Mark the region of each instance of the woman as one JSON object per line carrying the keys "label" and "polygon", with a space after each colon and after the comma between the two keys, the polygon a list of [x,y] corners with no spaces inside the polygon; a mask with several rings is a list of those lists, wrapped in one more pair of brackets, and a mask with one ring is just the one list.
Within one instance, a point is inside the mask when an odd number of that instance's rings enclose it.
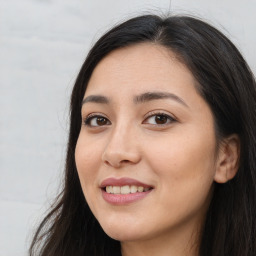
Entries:
{"label": "woman", "polygon": [[29,255],[61,256],[80,255],[150,255],[251,256],[256,255],[255,231],[256,201],[256,134],[254,126],[256,122],[256,89],[254,77],[242,56],[232,43],[221,33],[208,24],[195,18],[183,16],[173,16],[166,18],[150,15],[132,18],[112,29],[99,39],[89,53],[80,71],[71,96],[71,121],[66,164],[65,183],[63,191],[58,197],[55,206],[42,222],[34,238]]}

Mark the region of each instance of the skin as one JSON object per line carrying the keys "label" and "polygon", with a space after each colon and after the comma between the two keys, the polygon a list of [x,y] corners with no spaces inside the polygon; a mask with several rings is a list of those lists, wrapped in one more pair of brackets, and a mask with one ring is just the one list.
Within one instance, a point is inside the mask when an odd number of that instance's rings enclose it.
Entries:
{"label": "skin", "polygon": [[[225,182],[235,175],[237,154],[237,140],[235,136],[229,138],[224,146],[217,152],[213,115],[208,105],[196,90],[196,82],[190,71],[176,58],[175,54],[161,46],[148,43],[144,43],[113,51],[98,64],[92,75],[83,99],[93,95],[100,95],[108,98],[108,102],[98,102],[88,101],[84,103],[81,112],[83,121],[75,152],[76,163],[79,177],[84,194],[90,208],[104,230],[111,237],[121,241],[122,255],[183,255],[198,255],[198,245],[200,241],[200,233],[212,195],[214,181]],[[99,187],[102,181],[111,177],[119,178],[128,177],[152,186],[153,190],[144,199],[125,205],[113,205],[106,202]],[[150,92],[172,93],[175,97],[134,102],[134,97]],[[163,114],[170,116],[161,124],[156,124],[156,116],[163,118]],[[103,117],[104,122],[99,122],[90,115],[97,115]],[[90,118],[85,125],[85,119]],[[227,169],[227,164],[232,167]]]}

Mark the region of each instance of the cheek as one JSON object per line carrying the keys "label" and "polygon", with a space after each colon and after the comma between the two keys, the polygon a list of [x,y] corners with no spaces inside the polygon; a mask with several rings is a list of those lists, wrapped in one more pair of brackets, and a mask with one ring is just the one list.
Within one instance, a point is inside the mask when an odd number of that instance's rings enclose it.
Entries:
{"label": "cheek", "polygon": [[182,136],[171,136],[171,138],[167,138],[151,140],[151,146],[147,145],[146,148],[148,149],[147,154],[148,163],[152,168],[158,178],[161,189],[161,195],[162,203],[170,202],[171,205],[180,205],[180,207],[185,207],[193,203],[198,206],[204,203],[208,196],[212,187],[215,170],[215,159],[214,155],[215,151],[215,138],[213,133],[201,134],[197,132],[193,135],[190,131],[190,136],[186,136],[187,132]]}
{"label": "cheek", "polygon": [[[77,143],[75,151],[75,160],[78,173],[80,181],[86,199],[91,197],[86,195],[93,193],[92,192],[92,188],[97,187],[96,181],[98,166],[100,162],[99,159],[99,151],[97,148],[97,144],[91,144],[85,139],[83,135],[80,134]],[[95,145],[94,147],[90,145]]]}
{"label": "cheek", "polygon": [[81,131],[77,141],[77,143],[75,151],[75,159],[77,168],[79,173],[81,173],[84,175],[90,175],[96,172],[90,167],[92,166],[96,166],[100,163],[99,159],[101,159],[102,144],[100,141],[93,139],[90,138],[90,136],[86,136],[83,131]]}
{"label": "cheek", "polygon": [[168,174],[170,169],[179,175],[186,175],[190,172],[192,176],[198,172],[201,173],[201,169],[208,168],[206,167],[214,166],[215,160],[215,148],[216,146],[214,134],[210,133],[207,133],[199,135],[201,131],[196,131],[195,133],[189,132],[189,137],[187,132],[182,133],[178,135],[173,134],[170,136],[161,136],[145,140],[149,142],[144,144],[145,154],[147,154],[147,159],[149,159],[152,165],[156,167],[156,170],[159,170],[159,174]]}

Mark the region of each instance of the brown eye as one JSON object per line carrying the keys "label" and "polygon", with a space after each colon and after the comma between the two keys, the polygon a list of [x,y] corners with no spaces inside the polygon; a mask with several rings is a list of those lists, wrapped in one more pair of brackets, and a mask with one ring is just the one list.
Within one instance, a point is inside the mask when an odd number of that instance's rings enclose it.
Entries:
{"label": "brown eye", "polygon": [[106,125],[108,121],[106,118],[102,117],[97,117],[96,120],[97,125],[99,126]]}
{"label": "brown eye", "polygon": [[158,113],[160,114],[155,114],[148,117],[144,122],[144,123],[154,125],[165,125],[176,121],[175,119],[170,116],[166,114],[164,114]]}
{"label": "brown eye", "polygon": [[155,119],[156,124],[165,124],[168,120],[167,116],[161,115],[157,115],[156,114]]}
{"label": "brown eye", "polygon": [[110,124],[110,121],[106,118],[102,116],[90,116],[92,117],[88,117],[85,121],[85,125],[92,127],[96,127],[108,125]]}

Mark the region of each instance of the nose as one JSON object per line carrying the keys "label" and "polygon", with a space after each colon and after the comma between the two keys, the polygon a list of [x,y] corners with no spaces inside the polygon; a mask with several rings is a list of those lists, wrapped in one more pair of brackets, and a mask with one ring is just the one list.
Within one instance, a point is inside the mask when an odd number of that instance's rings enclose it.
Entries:
{"label": "nose", "polygon": [[137,163],[141,160],[141,157],[138,146],[138,142],[137,137],[135,133],[131,127],[123,128],[125,127],[119,127],[121,128],[116,127],[111,134],[108,139],[107,144],[104,151],[102,155],[102,161],[107,165],[111,166],[115,168],[120,168],[125,165],[133,165]]}

